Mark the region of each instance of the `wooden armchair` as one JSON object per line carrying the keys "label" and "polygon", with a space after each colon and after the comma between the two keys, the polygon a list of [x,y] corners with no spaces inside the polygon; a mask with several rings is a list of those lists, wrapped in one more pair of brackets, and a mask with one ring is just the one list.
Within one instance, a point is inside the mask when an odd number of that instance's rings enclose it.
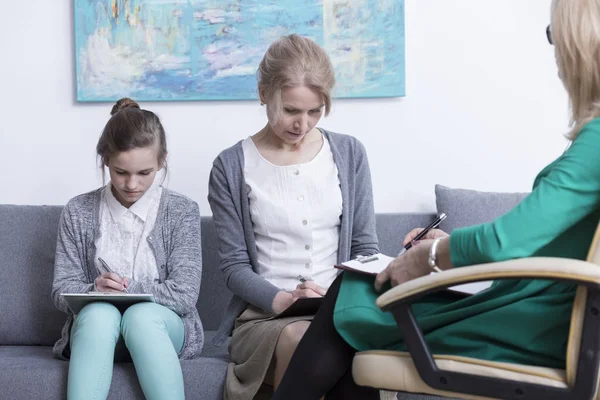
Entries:
{"label": "wooden armchair", "polygon": [[[408,352],[388,351],[368,351],[356,353],[353,363],[353,375],[357,384],[392,391],[418,393],[468,399],[534,399],[547,400],[600,399],[597,393],[600,358],[600,225],[594,238],[586,261],[560,258],[548,258],[536,257],[458,268],[419,278],[395,287],[378,297],[377,304],[381,309],[392,313],[403,335]],[[521,279],[542,279],[575,282],[578,286],[572,312],[565,370],[488,361],[465,357],[431,354],[411,310],[411,304],[427,294],[460,284],[473,282],[514,278]]]}

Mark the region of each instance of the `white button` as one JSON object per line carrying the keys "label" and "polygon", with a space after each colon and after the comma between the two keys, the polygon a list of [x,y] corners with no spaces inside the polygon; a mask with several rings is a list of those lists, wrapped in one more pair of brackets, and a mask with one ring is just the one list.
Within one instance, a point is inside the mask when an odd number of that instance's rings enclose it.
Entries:
{"label": "white button", "polygon": [[311,246],[309,245],[305,245],[305,249],[308,250],[310,250]]}
{"label": "white button", "polygon": [[294,169],[294,174],[297,175],[299,175],[300,171],[296,169],[295,171]]}
{"label": "white button", "polygon": [[298,198],[299,201],[303,201],[304,200],[304,196],[300,195]]}
{"label": "white button", "polygon": [[307,225],[308,223],[308,221],[307,220],[303,220],[302,223],[303,225]]}
{"label": "white button", "polygon": [[306,269],[310,269],[311,265],[311,263],[306,263],[305,266]]}

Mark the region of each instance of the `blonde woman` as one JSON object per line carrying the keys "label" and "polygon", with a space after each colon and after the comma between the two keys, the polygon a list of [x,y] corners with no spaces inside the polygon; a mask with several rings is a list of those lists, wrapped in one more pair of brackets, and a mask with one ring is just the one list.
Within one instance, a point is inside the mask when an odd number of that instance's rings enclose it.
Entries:
{"label": "blonde woman", "polygon": [[[534,183],[532,193],[512,211],[490,223],[454,230],[450,236],[439,230],[433,231],[421,243],[393,261],[375,280],[344,273],[343,281],[334,283],[328,292],[319,311],[298,347],[274,399],[317,399],[327,393],[345,391],[350,394],[356,385],[348,375],[355,350],[403,348],[403,343],[391,313],[380,312],[374,301],[388,281],[393,286],[430,273],[433,269],[428,262],[430,251],[435,264],[442,269],[534,256],[566,257],[584,260],[600,217],[600,52],[600,0],[553,0],[548,39],[554,44],[559,73],[570,98],[573,126],[568,136],[572,143],[568,150],[540,172]],[[412,307],[432,352],[478,358],[487,360],[564,369],[570,317],[576,285],[542,280],[497,281],[490,289],[465,299],[454,298],[446,293],[431,295]],[[413,230],[404,241],[410,242],[420,230]]]}
{"label": "blonde woman", "polygon": [[231,361],[228,371],[224,395],[226,399],[253,399],[263,382],[276,387],[299,340],[309,326],[312,315],[271,319],[300,298],[323,296],[339,273],[332,265],[358,255],[370,255],[378,252],[369,167],[365,150],[361,143],[353,137],[334,133],[316,127],[323,114],[327,115],[331,107],[331,91],[334,85],[334,72],[329,58],[323,49],[309,39],[291,34],[271,44],[260,64],[258,72],[260,102],[266,106],[268,122],[260,131],[221,153],[214,162],[209,183],[209,199],[219,240],[220,266],[229,288],[235,294],[216,340],[222,343],[233,330],[230,347]]}

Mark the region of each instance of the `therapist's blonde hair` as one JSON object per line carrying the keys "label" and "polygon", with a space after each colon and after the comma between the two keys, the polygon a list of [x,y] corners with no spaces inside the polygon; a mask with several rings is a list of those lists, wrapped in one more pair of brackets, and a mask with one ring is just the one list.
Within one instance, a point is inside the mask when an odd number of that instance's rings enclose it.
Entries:
{"label": "therapist's blonde hair", "polygon": [[553,0],[551,12],[551,34],[556,53],[556,58],[560,77],[569,95],[571,112],[571,129],[567,136],[571,140],[575,139],[585,124],[600,116],[600,0]]}
{"label": "therapist's blonde hair", "polygon": [[335,76],[333,66],[329,57],[323,48],[310,39],[296,34],[290,34],[279,39],[270,45],[259,65],[257,73],[258,87],[261,100],[267,103],[267,112],[270,118],[277,119],[282,111],[281,94],[283,89],[292,87],[305,86],[322,96],[325,108],[325,117],[329,114],[331,107],[331,93],[335,83]]}

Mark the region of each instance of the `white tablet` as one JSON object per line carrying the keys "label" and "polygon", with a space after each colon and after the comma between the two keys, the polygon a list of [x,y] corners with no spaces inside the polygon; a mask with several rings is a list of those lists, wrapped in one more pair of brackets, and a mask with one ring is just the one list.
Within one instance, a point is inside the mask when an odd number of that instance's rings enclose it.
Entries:
{"label": "white tablet", "polygon": [[107,292],[91,292],[87,293],[65,293],[59,295],[63,296],[72,312],[76,314],[86,305],[92,302],[106,302],[114,305],[122,311],[134,304],[142,302],[154,302],[154,296],[151,294],[131,294]]}

